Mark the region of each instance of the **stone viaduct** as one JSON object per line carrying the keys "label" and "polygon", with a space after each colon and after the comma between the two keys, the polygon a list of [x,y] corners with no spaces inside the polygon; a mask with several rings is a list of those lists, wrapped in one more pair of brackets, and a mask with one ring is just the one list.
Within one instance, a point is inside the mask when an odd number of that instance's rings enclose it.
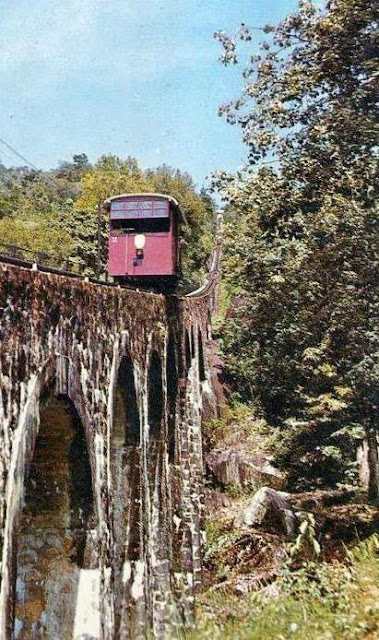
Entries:
{"label": "stone viaduct", "polygon": [[147,632],[156,638],[166,638],[172,626],[192,623],[195,593],[201,580],[202,464],[201,418],[205,402],[211,412],[214,406],[209,369],[205,357],[210,331],[210,304],[213,288],[211,282],[192,297],[165,296],[91,282],[81,278],[0,262],[0,540],[2,556],[0,610],[0,637],[5,640],[30,640],[45,638],[60,640],[122,640],[144,637]]}

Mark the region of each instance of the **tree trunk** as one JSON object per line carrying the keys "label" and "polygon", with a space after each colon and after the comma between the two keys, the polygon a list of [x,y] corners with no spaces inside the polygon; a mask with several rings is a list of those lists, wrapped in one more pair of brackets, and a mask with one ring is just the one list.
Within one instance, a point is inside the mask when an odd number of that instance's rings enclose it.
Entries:
{"label": "tree trunk", "polygon": [[368,496],[370,504],[379,505],[379,468],[378,445],[378,430],[374,427],[369,427],[367,430],[367,442],[368,446],[367,455],[367,460],[369,472],[369,477]]}

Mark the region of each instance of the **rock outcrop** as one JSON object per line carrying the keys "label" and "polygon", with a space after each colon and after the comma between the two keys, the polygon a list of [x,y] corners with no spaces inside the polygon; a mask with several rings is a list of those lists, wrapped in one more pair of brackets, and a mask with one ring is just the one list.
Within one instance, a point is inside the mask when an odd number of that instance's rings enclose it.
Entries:
{"label": "rock outcrop", "polygon": [[219,447],[212,450],[206,454],[205,459],[206,464],[219,485],[226,487],[229,485],[235,485],[243,489],[247,489],[251,492],[257,490],[263,486],[269,486],[277,490],[281,490],[285,488],[286,482],[286,475],[272,465],[268,458],[262,452],[252,453],[248,450],[244,449],[242,443],[236,447]]}
{"label": "rock outcrop", "polygon": [[292,536],[295,532],[297,519],[295,514],[291,507],[290,500],[290,494],[283,492],[276,491],[268,487],[262,487],[255,494],[243,514],[243,520],[246,525]]}

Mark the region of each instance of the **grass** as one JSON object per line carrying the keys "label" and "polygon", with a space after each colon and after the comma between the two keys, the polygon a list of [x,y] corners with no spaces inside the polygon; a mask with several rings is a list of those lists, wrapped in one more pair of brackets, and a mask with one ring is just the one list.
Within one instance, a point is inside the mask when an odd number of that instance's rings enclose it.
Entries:
{"label": "grass", "polygon": [[347,554],[345,561],[329,564],[308,561],[295,570],[285,569],[276,597],[269,597],[262,592],[239,597],[211,590],[202,595],[197,614],[197,630],[183,633],[176,637],[185,640],[287,640],[293,638],[312,640],[349,640],[360,639],[373,640],[379,636],[379,537],[374,535]]}

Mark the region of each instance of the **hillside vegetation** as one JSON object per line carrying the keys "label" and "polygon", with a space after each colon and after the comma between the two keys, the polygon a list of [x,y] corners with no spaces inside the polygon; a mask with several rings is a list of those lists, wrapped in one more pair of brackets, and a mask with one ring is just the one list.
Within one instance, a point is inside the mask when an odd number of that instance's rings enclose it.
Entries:
{"label": "hillside vegetation", "polygon": [[[304,0],[296,13],[279,24],[264,26],[259,55],[253,55],[243,73],[243,94],[221,108],[220,114],[240,129],[249,154],[246,169],[232,176],[219,171],[214,177],[215,187],[221,190],[227,207],[225,239],[224,280],[227,313],[221,332],[226,365],[236,392],[245,401],[252,401],[270,425],[276,429],[276,462],[290,473],[290,487],[298,489],[342,483],[356,484],[356,449],[365,438],[370,446],[370,500],[378,502],[377,430],[379,379],[378,287],[377,144],[377,113],[375,109],[377,70],[377,32],[378,8],[374,0],[330,0],[322,10]],[[222,62],[236,65],[240,49],[244,57],[256,32],[243,25],[234,37],[217,33],[223,48]]]}
{"label": "hillside vegetation", "polygon": [[[378,57],[378,8],[374,0],[329,0],[321,9],[306,0],[301,0],[297,11],[277,25],[262,27],[242,25],[235,35],[215,34],[222,46],[222,63],[240,68],[238,60],[247,58],[241,95],[221,107],[220,114],[232,125],[239,127],[248,152],[246,168],[235,174],[215,173],[213,186],[221,192],[226,207],[223,270],[222,311],[218,326],[227,382],[234,402],[223,417],[208,424],[205,431],[209,484],[206,495],[206,522],[205,585],[197,611],[197,630],[184,637],[190,639],[260,640],[377,638],[379,630],[378,591],[378,536],[361,541],[377,531],[379,494],[378,449],[379,342],[377,167],[378,138],[376,100]],[[272,481],[263,462],[280,468],[287,493],[255,486],[261,469],[265,485]],[[357,449],[365,442],[369,476],[368,494],[359,491]],[[295,532],[284,527],[289,504],[294,504]],[[265,506],[284,499],[282,525],[277,512]],[[251,52],[251,42],[259,31],[261,38],[259,53]],[[255,504],[255,519],[245,518]]]}

